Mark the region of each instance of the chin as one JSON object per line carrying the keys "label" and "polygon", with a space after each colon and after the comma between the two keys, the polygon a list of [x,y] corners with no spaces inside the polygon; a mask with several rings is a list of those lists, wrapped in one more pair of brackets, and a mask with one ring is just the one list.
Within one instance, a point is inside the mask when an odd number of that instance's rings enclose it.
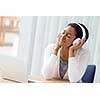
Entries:
{"label": "chin", "polygon": [[63,44],[62,47],[64,47],[68,48],[69,46],[65,44]]}

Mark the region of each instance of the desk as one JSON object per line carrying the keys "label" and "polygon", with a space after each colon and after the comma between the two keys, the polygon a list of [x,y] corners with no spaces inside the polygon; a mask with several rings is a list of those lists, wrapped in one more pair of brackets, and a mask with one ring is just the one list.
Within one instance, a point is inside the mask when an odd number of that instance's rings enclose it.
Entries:
{"label": "desk", "polygon": [[0,77],[0,83],[17,83],[17,82],[9,80],[10,79],[4,79]]}
{"label": "desk", "polygon": [[[28,83],[69,83],[69,81],[68,80],[64,80],[56,79],[46,80],[41,77],[36,78],[37,77],[33,78],[35,77],[32,77],[30,78]],[[0,77],[0,83],[18,83],[18,82],[7,79],[4,79]]]}
{"label": "desk", "polygon": [[32,77],[31,77],[29,81],[30,84],[32,80],[34,84],[35,83],[70,83],[69,80],[64,80],[53,78],[55,79],[48,80],[44,79],[41,77],[36,77],[38,78],[34,77],[36,78]]}

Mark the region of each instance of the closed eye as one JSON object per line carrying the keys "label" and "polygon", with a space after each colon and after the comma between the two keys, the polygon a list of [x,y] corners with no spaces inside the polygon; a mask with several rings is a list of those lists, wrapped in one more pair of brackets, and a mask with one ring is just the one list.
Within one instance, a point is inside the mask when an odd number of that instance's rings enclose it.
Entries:
{"label": "closed eye", "polygon": [[70,38],[72,37],[68,36],[66,37]]}
{"label": "closed eye", "polygon": [[69,34],[67,34],[67,37],[69,38],[73,37]]}

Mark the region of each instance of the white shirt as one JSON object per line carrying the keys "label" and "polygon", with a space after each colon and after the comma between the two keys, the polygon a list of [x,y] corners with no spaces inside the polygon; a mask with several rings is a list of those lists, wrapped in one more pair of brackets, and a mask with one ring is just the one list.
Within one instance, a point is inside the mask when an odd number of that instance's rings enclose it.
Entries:
{"label": "white shirt", "polygon": [[[81,80],[81,79],[85,72],[88,64],[89,58],[90,54],[89,56],[89,52],[88,50],[84,48],[81,48],[77,50],[74,52],[75,57],[72,57],[68,58],[68,69],[63,78],[64,79],[69,79],[71,83],[72,82],[76,82],[80,80]],[[54,55],[53,53],[53,49],[55,46],[55,44],[50,44],[50,46],[49,44],[45,50],[44,57],[43,67],[42,70],[42,74],[45,79],[60,78],[59,72],[59,68],[60,54],[60,48],[56,57],[55,53]]]}

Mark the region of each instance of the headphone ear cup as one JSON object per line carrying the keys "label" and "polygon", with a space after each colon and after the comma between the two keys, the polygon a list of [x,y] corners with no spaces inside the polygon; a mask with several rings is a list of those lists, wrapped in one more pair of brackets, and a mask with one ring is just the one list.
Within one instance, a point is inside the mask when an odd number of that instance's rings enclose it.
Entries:
{"label": "headphone ear cup", "polygon": [[79,43],[77,42],[81,40],[82,39],[78,38],[74,40],[72,44],[74,44],[72,45]]}

